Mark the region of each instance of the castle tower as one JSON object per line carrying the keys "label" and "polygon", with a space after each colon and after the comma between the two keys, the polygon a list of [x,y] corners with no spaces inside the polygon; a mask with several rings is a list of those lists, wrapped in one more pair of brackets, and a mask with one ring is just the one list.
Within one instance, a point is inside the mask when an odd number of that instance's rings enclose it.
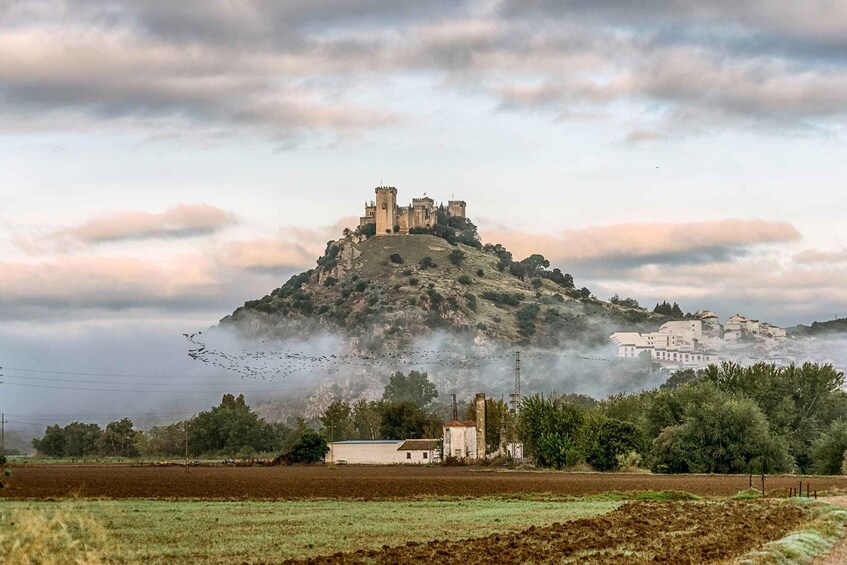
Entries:
{"label": "castle tower", "polygon": [[451,217],[466,218],[466,202],[459,200],[450,200],[448,203],[448,216]]}
{"label": "castle tower", "polygon": [[376,235],[392,234],[397,223],[397,216],[396,203],[397,189],[394,187],[378,187],[375,189],[376,199]]}

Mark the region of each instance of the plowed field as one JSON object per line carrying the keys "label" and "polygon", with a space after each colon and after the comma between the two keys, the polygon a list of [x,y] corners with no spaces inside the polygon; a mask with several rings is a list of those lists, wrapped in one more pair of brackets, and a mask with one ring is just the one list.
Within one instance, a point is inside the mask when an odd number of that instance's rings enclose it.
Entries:
{"label": "plowed field", "polygon": [[481,564],[496,563],[586,563],[631,564],[652,562],[665,563],[712,563],[738,557],[771,541],[781,538],[799,526],[804,521],[804,512],[792,504],[773,502],[734,502],[712,503],[688,502],[643,502],[629,503],[607,515],[544,527],[531,527],[523,532],[495,534],[486,537],[456,541],[409,542],[404,546],[337,554],[287,563],[329,564],[370,563],[382,564],[431,563]]}
{"label": "plowed field", "polygon": [[[212,500],[285,500],[319,498],[358,499],[398,499],[425,496],[480,496],[533,494],[572,495],[577,496],[616,491],[645,491],[678,490],[706,496],[727,496],[748,488],[748,478],[743,476],[610,474],[507,471],[473,468],[375,467],[194,467],[187,471],[178,467],[100,466],[46,465],[13,468],[13,476],[1,478],[6,488],[0,489],[0,498],[41,499],[75,496],[101,498],[186,498]],[[847,477],[811,477],[812,488],[820,491],[835,488],[847,489]],[[786,490],[800,482],[798,477],[769,477],[766,488]]]}

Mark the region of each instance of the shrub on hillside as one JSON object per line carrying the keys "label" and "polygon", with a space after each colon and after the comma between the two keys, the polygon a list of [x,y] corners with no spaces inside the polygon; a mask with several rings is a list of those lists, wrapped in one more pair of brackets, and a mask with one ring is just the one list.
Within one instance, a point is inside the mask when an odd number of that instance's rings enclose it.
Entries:
{"label": "shrub on hillside", "polygon": [[468,276],[466,275],[462,275],[457,279],[460,284],[462,284],[468,286],[473,284],[473,280]]}
{"label": "shrub on hillside", "polygon": [[404,263],[402,258],[399,254],[395,253],[389,256],[390,261],[396,264],[400,264]]}
{"label": "shrub on hillside", "polygon": [[499,304],[518,305],[523,299],[523,294],[519,292],[513,293],[502,291],[485,291],[480,295],[485,299]]}

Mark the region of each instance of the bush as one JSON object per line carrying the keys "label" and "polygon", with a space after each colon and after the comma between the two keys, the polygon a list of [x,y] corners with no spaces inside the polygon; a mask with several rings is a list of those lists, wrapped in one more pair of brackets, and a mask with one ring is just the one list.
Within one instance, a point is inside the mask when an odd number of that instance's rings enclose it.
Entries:
{"label": "bush", "polygon": [[453,249],[449,255],[449,259],[451,263],[457,266],[461,265],[465,259],[466,255],[464,252],[459,249]]}
{"label": "bush", "polygon": [[364,280],[361,280],[357,281],[354,287],[356,291],[360,292],[364,291],[367,287],[368,286],[368,282]]}
{"label": "bush", "polygon": [[466,293],[465,298],[467,301],[467,306],[471,311],[476,312],[478,308],[477,298],[474,294],[470,293]]}
{"label": "bush", "polygon": [[396,253],[389,256],[390,261],[396,264],[400,264],[404,263],[402,258],[399,254]]}
{"label": "bush", "polygon": [[420,260],[419,265],[422,270],[425,270],[430,268],[434,268],[436,265],[433,260],[431,256],[425,256]]}
{"label": "bush", "polygon": [[458,278],[458,282],[461,284],[468,286],[473,284],[473,280],[468,276],[466,275],[462,275]]}
{"label": "bush", "polygon": [[411,286],[415,286],[418,285],[419,281],[419,279],[414,277],[412,277],[409,279],[409,283]]}
{"label": "bush", "polygon": [[586,448],[586,461],[597,471],[609,471],[617,469],[620,465],[619,458],[624,457],[631,452],[640,452],[644,450],[644,441],[643,434],[634,424],[613,419],[608,419],[599,424]]}
{"label": "bush", "polygon": [[320,435],[314,432],[307,431],[297,439],[291,447],[290,454],[291,460],[295,463],[314,463],[321,460],[329,450],[326,440]]}
{"label": "bush", "polygon": [[486,299],[499,304],[516,305],[520,304],[523,298],[523,294],[519,292],[515,293],[492,291],[486,291],[481,294],[482,298]]}
{"label": "bush", "polygon": [[413,272],[412,270],[407,268],[402,271],[402,275],[405,276],[410,276],[414,273]]}
{"label": "bush", "polygon": [[324,281],[324,286],[329,287],[334,286],[338,282],[336,278],[332,277],[327,277]]}
{"label": "bush", "polygon": [[484,277],[484,272],[482,268],[476,270],[476,275],[479,277]]}

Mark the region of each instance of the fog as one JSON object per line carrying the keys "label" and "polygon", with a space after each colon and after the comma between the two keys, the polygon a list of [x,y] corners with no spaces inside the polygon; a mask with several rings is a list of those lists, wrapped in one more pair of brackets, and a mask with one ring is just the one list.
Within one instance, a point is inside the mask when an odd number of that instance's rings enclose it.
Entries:
{"label": "fog", "polygon": [[[455,393],[461,403],[469,401],[476,392],[507,400],[514,387],[516,350],[521,350],[521,386],[523,394],[556,391],[604,398],[611,394],[655,388],[667,378],[665,373],[651,372],[640,361],[615,359],[612,346],[589,347],[570,341],[554,351],[475,341],[473,336],[441,331],[419,338],[402,351],[392,353],[358,352],[342,336],[327,332],[314,333],[303,339],[285,340],[244,339],[231,328],[212,328],[176,323],[126,322],[100,326],[41,326],[0,325],[0,408],[6,415],[7,429],[31,436],[41,435],[45,426],[77,420],[104,424],[128,415],[139,428],[181,420],[217,404],[224,393],[242,394],[266,419],[285,420],[294,416],[317,417],[334,400],[377,399],[392,372],[425,371],[437,386],[442,403]],[[832,336],[790,341],[789,351],[798,361],[830,362],[840,368],[847,366],[847,338]]]}

